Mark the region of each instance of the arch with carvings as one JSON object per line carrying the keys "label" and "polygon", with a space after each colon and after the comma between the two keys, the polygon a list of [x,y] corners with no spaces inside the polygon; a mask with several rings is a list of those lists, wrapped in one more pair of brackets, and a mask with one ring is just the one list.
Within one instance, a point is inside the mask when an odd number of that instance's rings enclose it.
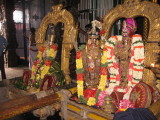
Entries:
{"label": "arch with carvings", "polygon": [[[149,21],[149,28],[148,37],[145,42],[145,63],[144,63],[146,67],[144,70],[143,79],[143,81],[151,85],[155,86],[155,82],[156,78],[154,73],[149,69],[146,68],[150,66],[150,65],[157,62],[158,54],[160,51],[160,47],[158,44],[160,41],[160,15],[159,10],[160,12],[160,7],[158,4],[151,2],[147,1],[135,0],[124,0],[124,4],[118,5],[116,7],[111,9],[104,17],[103,21],[104,21],[103,25],[106,32],[105,35],[105,36],[107,40],[110,36],[111,28],[115,21],[121,18],[134,18],[140,16],[147,18]],[[160,87],[159,85],[159,89],[160,91]]]}
{"label": "arch with carvings", "polygon": [[71,80],[70,76],[69,67],[70,52],[73,48],[74,46],[75,48],[77,47],[76,43],[77,31],[78,30],[76,25],[74,21],[74,19],[71,13],[64,9],[61,8],[63,7],[61,4],[53,7],[52,8],[53,10],[46,15],[43,19],[38,30],[36,32],[36,40],[37,48],[39,49],[45,42],[45,38],[47,30],[49,24],[53,24],[55,25],[61,22],[62,23],[64,24],[64,32],[62,46],[61,63],[61,69],[64,71],[65,77],[67,84],[69,84]]}

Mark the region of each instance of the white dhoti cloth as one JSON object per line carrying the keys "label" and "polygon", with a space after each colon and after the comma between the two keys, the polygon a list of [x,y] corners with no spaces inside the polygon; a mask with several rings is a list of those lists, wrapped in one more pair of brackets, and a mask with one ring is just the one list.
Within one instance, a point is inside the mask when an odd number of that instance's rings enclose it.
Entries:
{"label": "white dhoti cloth", "polygon": [[[34,61],[37,55],[37,50],[36,52],[37,49],[36,46],[31,46],[29,47],[30,49],[29,50],[29,69],[31,69]],[[34,51],[30,50],[31,49],[35,50],[36,51]]]}

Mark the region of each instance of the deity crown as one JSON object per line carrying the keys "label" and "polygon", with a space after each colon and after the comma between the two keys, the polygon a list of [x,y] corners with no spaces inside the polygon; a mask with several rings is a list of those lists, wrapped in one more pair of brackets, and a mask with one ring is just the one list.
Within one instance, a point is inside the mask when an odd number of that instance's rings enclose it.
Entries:
{"label": "deity crown", "polygon": [[91,31],[88,32],[88,36],[90,37],[99,38],[100,36],[98,31],[97,33],[96,27],[93,27],[93,25]]}

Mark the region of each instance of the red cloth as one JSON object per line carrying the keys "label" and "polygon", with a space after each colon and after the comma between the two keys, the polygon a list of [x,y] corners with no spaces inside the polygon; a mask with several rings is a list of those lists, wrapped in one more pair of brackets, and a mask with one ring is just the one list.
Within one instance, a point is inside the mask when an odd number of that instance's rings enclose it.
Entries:
{"label": "red cloth", "polygon": [[146,84],[143,82],[139,82],[132,90],[130,96],[130,100],[134,105],[137,109],[137,107],[144,108],[150,106],[152,98],[151,91],[147,84]]}
{"label": "red cloth", "polygon": [[110,95],[112,97],[112,101],[118,110],[120,102],[123,98],[124,94],[125,93],[115,91]]}
{"label": "red cloth", "polygon": [[96,97],[96,95],[97,89],[90,89],[88,88],[84,90],[84,96],[87,100],[91,97]]}
{"label": "red cloth", "polygon": [[27,69],[23,71],[23,82],[27,84],[28,84],[29,81],[31,77],[31,70]]}
{"label": "red cloth", "polygon": [[40,90],[43,90],[44,83],[47,81],[48,81],[47,87],[48,89],[53,87],[53,89],[56,85],[57,79],[56,81],[56,76],[49,75],[45,75],[44,79],[43,80],[41,85]]}

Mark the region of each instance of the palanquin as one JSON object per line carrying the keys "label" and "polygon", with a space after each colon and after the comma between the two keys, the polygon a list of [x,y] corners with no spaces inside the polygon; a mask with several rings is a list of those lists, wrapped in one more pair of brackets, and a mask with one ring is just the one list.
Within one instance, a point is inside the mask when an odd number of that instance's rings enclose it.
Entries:
{"label": "palanquin", "polygon": [[[139,106],[136,107],[142,107],[149,108],[157,117],[158,118],[159,105],[160,103],[158,101],[155,103],[152,102],[154,95],[153,96],[153,91],[147,85],[151,86],[155,89],[160,89],[159,84],[159,53],[160,48],[159,45],[159,15],[158,11],[159,9],[159,5],[147,1],[133,0],[125,0],[123,5],[118,5],[114,8],[113,8],[103,17],[103,21],[102,28],[103,26],[105,32],[104,37],[108,40],[111,35],[111,32],[113,24],[118,20],[122,18],[129,18],[144,17],[143,26],[143,37],[145,58],[144,63],[143,80],[141,80],[145,83],[141,83],[137,84],[135,89],[133,88],[131,95],[134,102],[134,99],[140,99],[143,101],[139,101]],[[97,110],[97,109],[76,103],[68,99],[67,101],[62,99],[62,116],[66,119],[113,119],[113,114],[107,114],[109,113],[104,114],[105,112],[101,110]],[[138,98],[137,93],[138,93],[140,89],[142,90],[140,94],[143,96],[139,97]],[[140,106],[140,102],[145,105]],[[153,69],[152,65],[154,65]],[[135,93],[137,94],[132,94]]]}
{"label": "palanquin", "polygon": [[[159,14],[160,9],[159,5],[151,2],[138,0],[124,0],[124,4],[118,5],[114,8],[113,8],[103,17],[103,21],[102,25],[105,32],[104,36],[107,40],[111,35],[111,30],[114,23],[118,20],[122,18],[129,18],[144,17],[143,34],[143,40],[145,48],[145,57],[144,64],[143,79],[143,83],[137,84],[137,88],[145,90],[141,92],[147,95],[141,96],[144,104],[143,107],[149,108],[154,114],[159,119],[160,103],[160,99],[154,103],[152,99],[154,98],[152,94],[154,90],[160,91],[160,81],[159,83],[160,75],[159,67],[160,65],[159,61],[160,45],[160,39],[159,41],[160,35],[160,12]],[[37,48],[40,48],[45,42],[46,32],[49,24],[53,24],[55,25],[60,22],[64,24],[64,35],[62,44],[61,63],[61,68],[64,72],[65,77],[67,84],[72,84],[76,80],[72,80],[70,76],[69,65],[71,51],[74,47],[77,51],[77,44],[76,40],[77,38],[78,28],[76,24],[72,15],[66,10],[62,9],[62,4],[57,6],[53,7],[53,11],[47,14],[43,19],[39,28],[36,33],[36,38]],[[109,120],[113,119],[114,114],[112,113],[106,112],[102,110],[82,104],[76,102],[70,99],[71,94],[78,92],[76,88],[69,88],[65,90],[61,90],[61,92],[57,92],[56,97],[58,97],[57,102],[61,102],[61,111],[60,115],[66,120],[77,119],[100,120],[106,119]],[[139,99],[135,94],[134,99]],[[153,89],[147,86],[148,83]]]}

